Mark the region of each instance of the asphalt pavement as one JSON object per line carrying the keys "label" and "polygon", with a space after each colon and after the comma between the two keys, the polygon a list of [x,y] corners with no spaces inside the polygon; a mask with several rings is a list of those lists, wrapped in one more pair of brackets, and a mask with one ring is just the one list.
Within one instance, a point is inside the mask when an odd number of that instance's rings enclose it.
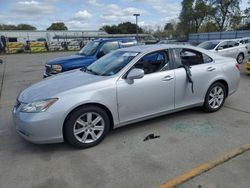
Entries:
{"label": "asphalt pavement", "polygon": [[[241,65],[241,80],[239,90],[232,96],[228,98],[223,108],[215,113],[205,113],[198,108],[191,109],[119,128],[111,132],[100,145],[84,150],[76,150],[66,143],[45,145],[35,145],[24,140],[17,134],[12,120],[11,113],[16,97],[21,90],[42,79],[45,61],[54,57],[71,54],[74,52],[62,53],[23,54],[0,56],[5,58],[5,64],[0,64],[0,83],[4,82],[1,87],[0,112],[0,187],[21,188],[66,187],[71,188],[149,188],[158,187],[163,183],[201,164],[242,145],[250,142],[250,76],[244,74],[243,65]],[[250,166],[250,156],[247,152],[181,185],[184,188],[196,188],[231,187],[250,188],[249,172]],[[145,137],[150,134],[160,135],[159,138],[144,141]]]}

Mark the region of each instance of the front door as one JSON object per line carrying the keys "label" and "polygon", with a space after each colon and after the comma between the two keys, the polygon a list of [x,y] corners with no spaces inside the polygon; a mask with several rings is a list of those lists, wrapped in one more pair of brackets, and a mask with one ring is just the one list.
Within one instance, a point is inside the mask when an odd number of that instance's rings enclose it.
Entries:
{"label": "front door", "polygon": [[117,83],[117,95],[119,116],[121,124],[147,116],[152,115],[174,109],[174,88],[175,78],[174,71],[169,69],[169,60],[167,51],[160,51],[152,53],[146,55],[137,62],[132,68],[140,68],[144,70],[145,74],[143,78],[139,79],[134,79],[133,82],[129,82],[126,78],[118,80]]}

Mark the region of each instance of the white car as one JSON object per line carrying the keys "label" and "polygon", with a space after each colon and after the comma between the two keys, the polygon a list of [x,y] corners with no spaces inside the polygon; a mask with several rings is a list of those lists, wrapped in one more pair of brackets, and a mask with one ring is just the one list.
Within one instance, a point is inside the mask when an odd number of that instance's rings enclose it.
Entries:
{"label": "white car", "polygon": [[203,42],[197,46],[207,50],[212,51],[219,55],[235,58],[239,64],[243,63],[244,60],[247,56],[247,49],[246,45],[244,45],[235,40],[231,39],[233,40],[214,40]]}
{"label": "white car", "polygon": [[250,53],[250,37],[246,37],[242,38],[238,39],[238,40],[241,44],[245,44],[247,48],[248,53]]}

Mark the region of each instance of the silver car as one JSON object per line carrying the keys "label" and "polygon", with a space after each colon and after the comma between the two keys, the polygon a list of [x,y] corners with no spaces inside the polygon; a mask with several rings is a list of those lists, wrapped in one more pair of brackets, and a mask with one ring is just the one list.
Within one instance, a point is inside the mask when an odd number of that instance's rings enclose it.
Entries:
{"label": "silver car", "polygon": [[213,52],[219,55],[223,55],[222,56],[235,58],[239,64],[243,63],[244,60],[247,56],[247,49],[246,45],[239,43],[239,41],[235,40],[210,40],[212,41],[207,41],[200,44],[197,46],[202,48]]}
{"label": "silver car", "polygon": [[29,87],[21,92],[17,98],[16,104],[13,110],[13,115],[16,126],[17,132],[26,139],[34,143],[53,143],[66,141],[76,147],[83,148],[94,146],[102,141],[109,130],[118,127],[151,118],[193,107],[201,106],[208,112],[215,112],[221,108],[226,98],[237,90],[240,78],[239,67],[235,59],[218,56],[210,52],[196,47],[176,45],[166,45],[155,45],[131,47],[117,50],[101,58],[85,69],[79,69],[63,73],[43,80]]}

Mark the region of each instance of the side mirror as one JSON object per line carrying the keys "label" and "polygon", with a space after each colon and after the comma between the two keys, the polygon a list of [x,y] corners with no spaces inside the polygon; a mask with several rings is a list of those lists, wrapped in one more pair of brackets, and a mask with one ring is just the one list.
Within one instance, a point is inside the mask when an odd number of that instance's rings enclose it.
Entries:
{"label": "side mirror", "polygon": [[99,51],[97,54],[97,58],[99,59],[101,57],[105,55],[106,54],[102,51]]}
{"label": "side mirror", "polygon": [[130,80],[139,79],[144,77],[144,70],[136,68],[135,68],[131,70],[130,70],[126,78],[126,79]]}
{"label": "side mirror", "polygon": [[223,47],[219,46],[220,47],[216,48],[217,52],[219,50],[223,50]]}

